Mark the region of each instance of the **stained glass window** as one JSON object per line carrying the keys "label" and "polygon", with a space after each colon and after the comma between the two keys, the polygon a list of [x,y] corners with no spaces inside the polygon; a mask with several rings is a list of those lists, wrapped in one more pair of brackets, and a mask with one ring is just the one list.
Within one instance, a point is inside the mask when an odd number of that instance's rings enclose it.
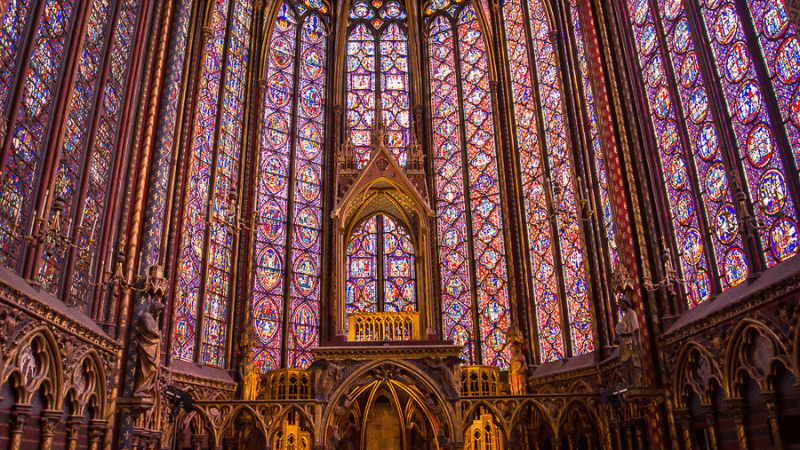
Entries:
{"label": "stained glass window", "polygon": [[394,0],[385,1],[377,0],[373,1],[357,0],[349,14],[350,24],[347,47],[347,118],[355,146],[358,168],[363,167],[369,159],[370,130],[375,118],[376,108],[380,108],[381,114],[378,120],[385,120],[387,127],[387,147],[403,168],[406,163],[406,147],[409,141],[409,99],[407,17],[403,4]]}
{"label": "stained glass window", "polygon": [[[510,323],[504,236],[494,135],[493,108],[489,85],[488,54],[476,11],[471,4],[461,7],[455,6],[443,11],[436,11],[429,22],[429,43],[433,130],[433,154],[435,175],[436,203],[441,265],[443,326],[445,337],[464,347],[464,358],[471,362],[507,367],[511,350],[504,347],[506,332]],[[472,329],[476,317],[479,330]],[[465,177],[472,181],[465,186]],[[437,10],[447,5],[439,4]]]}
{"label": "stained glass window", "polygon": [[[743,24],[734,5],[720,0],[711,0],[703,3],[700,9],[709,39],[709,46],[715,61],[718,75],[725,97],[729,119],[732,123],[743,171],[743,183],[748,190],[753,201],[757,206],[754,211],[761,225],[759,233],[767,266],[770,267],[797,253],[800,247],[794,203],[788,200],[784,161],[776,147],[772,122],[767,111],[767,101],[760,85],[752,57],[746,44]],[[800,69],[797,64],[800,59],[800,51],[796,39],[788,38],[783,53],[776,56],[770,65],[774,70],[780,68],[777,81],[792,83],[800,77]],[[794,150],[797,155],[800,142],[794,141]]]}
{"label": "stained glass window", "polygon": [[595,107],[594,96],[588,71],[586,53],[577,0],[570,0],[571,22],[575,36],[575,45],[577,54],[578,66],[581,79],[581,86],[585,101],[591,142],[594,158],[594,167],[597,180],[596,184],[600,199],[601,214],[612,271],[620,263],[617,251],[616,235],[609,194],[606,166],[606,161],[601,144],[599,125]]}
{"label": "stained glass window", "polygon": [[91,154],[91,170],[94,176],[88,177],[86,197],[83,212],[77,222],[83,224],[78,241],[82,247],[76,258],[71,290],[72,304],[81,304],[88,301],[87,297],[90,287],[88,275],[96,258],[97,248],[106,210],[106,199],[109,179],[114,153],[114,148],[119,128],[124,80],[129,67],[133,37],[139,5],[138,0],[124,0],[121,5],[112,43],[110,68],[106,73],[101,105],[97,110],[99,115],[94,147]]}
{"label": "stained glass window", "polygon": [[416,312],[415,268],[414,263],[414,245],[411,237],[405,227],[389,216],[378,215],[361,222],[352,233],[347,246],[345,268],[347,282],[345,307],[346,314],[366,312]]}
{"label": "stained glass window", "polygon": [[[77,71],[67,119],[63,145],[58,166],[54,191],[61,195],[65,204],[62,232],[67,233],[74,228],[73,216],[77,201],[81,168],[89,127],[89,115],[97,86],[97,81],[101,64],[101,51],[111,20],[112,6],[108,0],[95,0],[91,5],[87,29],[78,63],[81,70]],[[45,251],[42,256],[42,263],[39,276],[43,287],[54,295],[58,294],[65,259],[62,251],[49,252]],[[91,227],[93,224],[80,224]]]}
{"label": "stained glass window", "polygon": [[[205,46],[195,130],[192,144],[188,201],[184,232],[185,240],[181,257],[180,298],[177,311],[174,356],[186,360],[198,359],[201,363],[219,367],[223,366],[231,279],[231,266],[233,239],[230,205],[231,190],[237,188],[242,136],[242,119],[252,8],[249,0],[219,0],[214,4],[211,20],[211,33]],[[200,332],[200,354],[195,348],[196,333]],[[227,60],[222,58],[226,40],[228,44]],[[226,23],[231,19],[231,29],[226,39]],[[217,110],[219,97],[222,96],[221,110]],[[215,144],[215,135],[219,128],[219,140]]]}
{"label": "stained glass window", "polygon": [[738,232],[738,222],[733,204],[726,171],[719,152],[718,133],[710,114],[704,79],[700,71],[693,39],[688,34],[688,22],[680,2],[661,2],[660,7],[663,27],[668,44],[668,53],[674,72],[680,76],[678,90],[684,122],[692,148],[694,168],[700,180],[705,180],[704,188],[700,189],[702,204],[694,207],[701,207],[707,222],[712,225],[712,243],[716,265],[722,268],[721,281],[723,290],[741,283],[747,277],[747,265],[741,238]]}
{"label": "stained glass window", "polygon": [[[748,258],[761,259],[770,267],[797,253],[800,243],[797,231],[795,204],[788,191],[784,155],[798,155],[800,143],[792,114],[791,97],[798,85],[800,52],[782,1],[748,1],[753,23],[742,21],[735,4],[722,0],[699,1],[697,21],[693,21],[680,0],[661,0],[657,3],[662,27],[656,27],[647,0],[631,0],[627,4],[653,115],[653,123],[659,136],[660,153],[681,261],[681,270],[690,282],[690,307],[708,298],[712,288],[697,216],[698,212],[703,215],[710,231],[711,259],[717,268],[720,288],[724,290],[745,280],[748,274]],[[755,215],[758,225],[756,230],[763,252],[745,255],[731,185],[742,185],[750,204],[742,205]],[[720,151],[721,131],[718,124],[731,127],[734,148],[732,161]],[[746,29],[753,25],[764,60],[756,60],[750,53]],[[779,105],[787,135],[777,132],[767,107],[770,102]],[[766,64],[776,96],[763,90],[765,80],[759,80],[757,64]],[[714,72],[706,80],[701,69],[703,58],[712,59]],[[662,66],[662,56],[671,63],[676,80],[670,81]],[[689,145],[681,145],[680,132],[685,127]],[[661,48],[656,31],[662,29],[666,48]],[[716,109],[712,104],[718,96],[712,92],[722,94],[722,104]],[[676,99],[682,113],[679,121],[673,103]],[[684,158],[684,148],[689,148],[691,158]],[[717,110],[723,114],[715,121],[713,115]],[[782,155],[781,147],[789,149]]]}
{"label": "stained glass window", "polygon": [[[108,143],[104,153],[91,151],[88,142],[116,139],[116,129],[94,128],[93,113],[119,107],[119,97],[123,92],[117,85],[114,92],[116,99],[97,100],[112,83],[111,78],[122,78],[128,67],[128,58],[138,5],[135,1],[94,0],[87,3],[85,29],[74,28],[78,10],[71,1],[48,1],[43,3],[43,14],[34,22],[31,15],[37,5],[24,1],[11,1],[0,32],[0,101],[4,114],[14,116],[9,125],[10,152],[4,163],[0,223],[17,226],[2,227],[0,258],[6,266],[15,270],[23,248],[20,237],[31,234],[33,217],[51,220],[55,216],[50,208],[57,196],[64,200],[59,231],[73,243],[79,243],[79,249],[46,246],[35,276],[46,290],[88,313],[91,262],[96,252],[96,242],[88,242],[90,234],[99,231],[103,197],[107,188],[110,161],[113,156],[113,142]],[[64,127],[54,122],[52,101],[64,93],[63,80],[75,75],[66,98]],[[38,165],[51,157],[43,152],[52,147],[45,144],[45,138],[58,142],[54,172],[42,171]],[[66,69],[62,68],[69,39],[75,40],[80,49],[75,62]],[[18,104],[12,105],[11,79],[16,79],[23,96]],[[20,51],[25,47],[31,48],[30,60],[23,64]],[[109,65],[103,60],[104,49],[115,55]],[[46,200],[44,212],[35,206]],[[26,34],[30,40],[26,45],[22,39]]]}
{"label": "stained glass window", "polygon": [[[321,246],[322,212],[321,208],[322,164],[323,159],[327,28],[323,18],[314,10],[325,11],[325,5],[296,6],[283,2],[280,6],[269,44],[264,101],[261,112],[262,125],[258,151],[260,164],[255,210],[256,222],[252,320],[257,339],[254,351],[255,365],[262,371],[281,368],[284,350],[288,367],[307,367],[311,362],[310,349],[319,342]],[[284,329],[284,319],[288,314],[288,328]]]}
{"label": "stained glass window", "polygon": [[[538,331],[539,357],[544,363],[568,356],[583,354],[594,350],[592,321],[587,293],[586,275],[576,193],[576,182],[568,148],[556,57],[543,5],[539,0],[527,0],[528,19],[524,19],[524,3],[518,0],[504,1],[503,15],[509,58],[516,123],[516,139],[519,150],[529,253]],[[602,151],[597,140],[597,126],[588,78],[582,80],[586,97],[599,179],[605,179]],[[604,221],[610,244],[615,243],[609,205]],[[581,41],[579,48],[579,59],[585,73],[585,58]],[[601,189],[601,198],[607,203],[607,190]],[[576,34],[580,37],[580,23],[575,21]],[[538,129],[539,119],[545,132],[540,136]],[[560,296],[566,297],[565,306],[561,304]],[[530,31],[530,47],[525,32]],[[542,107],[536,108],[536,97]],[[540,108],[542,116],[536,115]]]}
{"label": "stained glass window", "polygon": [[[650,118],[656,133],[663,180],[668,202],[672,206],[670,213],[673,227],[674,241],[679,249],[679,269],[685,279],[689,280],[687,303],[693,306],[709,298],[711,294],[711,283],[708,260],[703,247],[698,214],[699,204],[688,172],[683,139],[679,134],[677,117],[674,106],[674,97],[669,87],[664,69],[663,57],[658,44],[653,14],[647,0],[629,0],[628,6],[645,87],[645,92],[651,114]],[[715,143],[711,142],[707,144],[713,147]]]}
{"label": "stained glass window", "polygon": [[[2,172],[3,189],[0,204],[3,222],[0,227],[0,258],[6,267],[16,269],[23,247],[22,234],[30,231],[30,224],[35,216],[42,216],[42,211],[33,211],[33,196],[36,185],[35,175],[42,160],[42,151],[48,122],[51,116],[60,68],[64,58],[65,43],[74,11],[74,0],[46,0],[43,16],[35,28],[30,62],[25,73],[21,99],[16,109],[16,114],[10,122],[7,139],[11,139],[10,148]],[[22,29],[14,21],[30,5],[15,2],[4,20],[2,47],[4,52],[3,71],[9,70],[10,58],[15,57],[19,40],[15,39],[17,31]],[[0,94],[7,96],[0,99],[7,102],[9,78],[5,78],[2,72],[0,76],[0,84],[6,90]],[[43,186],[38,190],[48,190]]]}

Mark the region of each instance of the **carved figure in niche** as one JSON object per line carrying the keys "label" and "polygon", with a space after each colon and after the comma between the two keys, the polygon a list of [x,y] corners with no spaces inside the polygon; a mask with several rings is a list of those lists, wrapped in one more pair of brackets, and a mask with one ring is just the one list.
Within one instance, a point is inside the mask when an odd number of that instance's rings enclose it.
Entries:
{"label": "carved figure in niche", "polygon": [[441,426],[438,431],[437,438],[438,444],[440,449],[445,450],[449,450],[451,442],[449,438],[446,436],[445,431]]}
{"label": "carved figure in niche", "polygon": [[160,328],[160,317],[166,305],[158,301],[153,301],[141,315],[138,322],[137,359],[137,368],[133,396],[151,398],[159,375],[161,343],[162,335]]}
{"label": "carved figure in niche", "polygon": [[333,424],[335,425],[332,425],[331,436],[328,441],[328,448],[331,449],[336,449],[340,440],[340,438],[338,430],[338,425]]}
{"label": "carved figure in niche", "polygon": [[245,337],[242,342],[240,347],[242,354],[242,359],[240,363],[239,372],[241,379],[241,394],[243,400],[255,400],[258,395],[260,384],[260,375],[253,361],[254,352],[253,348],[255,341],[252,328],[248,328]]}
{"label": "carved figure in niche", "polygon": [[439,356],[431,358],[426,358],[425,361],[428,366],[436,370],[435,373],[444,389],[446,395],[448,399],[452,399],[460,395],[460,384],[453,372],[448,365],[446,360],[444,360]]}
{"label": "carved figure in niche", "polygon": [[643,360],[640,337],[640,330],[636,313],[633,309],[630,302],[627,298],[622,297],[619,303],[623,311],[622,319],[618,323],[615,328],[620,347],[620,359],[622,368],[625,375],[627,384],[631,387],[644,387],[644,377]]}
{"label": "carved figure in niche", "polygon": [[512,395],[521,395],[526,394],[527,368],[527,362],[522,350],[522,345],[523,341],[520,331],[513,327],[508,330],[506,337],[507,344],[511,344],[511,355],[509,367],[509,379]]}
{"label": "carved figure in niche", "polygon": [[328,399],[328,397],[334,386],[341,376],[341,372],[342,366],[340,365],[340,361],[336,360],[330,362],[325,368],[319,369],[316,373],[316,382],[315,384],[316,398],[323,401]]}

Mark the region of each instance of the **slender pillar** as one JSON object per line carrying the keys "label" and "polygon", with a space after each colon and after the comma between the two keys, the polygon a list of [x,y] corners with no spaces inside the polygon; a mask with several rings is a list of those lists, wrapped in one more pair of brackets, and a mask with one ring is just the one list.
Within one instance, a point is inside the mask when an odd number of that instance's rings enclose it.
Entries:
{"label": "slender pillar", "polygon": [[778,407],[776,401],[776,395],[774,391],[764,391],[761,395],[765,402],[768,410],[768,419],[773,440],[775,450],[784,450],[785,446],[781,439],[778,421],[779,415]]}
{"label": "slender pillar", "polygon": [[14,409],[11,414],[10,421],[9,450],[20,450],[21,436],[26,423],[29,418],[32,407],[31,405],[15,405]]}
{"label": "slender pillar", "polygon": [[81,425],[82,425],[80,416],[69,416],[67,420],[66,431],[66,443],[65,450],[76,450],[77,440]]}
{"label": "slender pillar", "polygon": [[684,450],[693,450],[694,448],[691,436],[691,414],[687,408],[676,408],[674,411],[675,417],[682,439]]}
{"label": "slender pillar", "polygon": [[749,450],[749,447],[746,434],[746,407],[745,400],[740,397],[732,398],[727,399],[727,404],[734,418],[735,427],[740,450]]}
{"label": "slender pillar", "polygon": [[46,410],[41,413],[40,421],[41,425],[40,438],[40,450],[50,450],[52,445],[53,439],[55,432],[55,428],[62,415],[62,411]]}
{"label": "slender pillar", "polygon": [[718,446],[716,434],[716,426],[715,413],[713,405],[702,405],[703,414],[704,414],[706,418],[708,435],[710,447],[711,450],[718,450]]}

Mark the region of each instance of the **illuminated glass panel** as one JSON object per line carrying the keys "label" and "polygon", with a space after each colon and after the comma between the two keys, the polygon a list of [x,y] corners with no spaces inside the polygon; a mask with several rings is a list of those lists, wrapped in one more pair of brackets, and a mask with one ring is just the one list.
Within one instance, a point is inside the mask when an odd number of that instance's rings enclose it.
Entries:
{"label": "illuminated glass panel", "polygon": [[[99,71],[102,60],[102,47],[111,19],[110,14],[112,10],[108,0],[96,0],[92,2],[82,49],[80,53],[69,108],[54,190],[63,197],[65,204],[61,231],[71,238],[74,227],[73,214],[76,203],[84,153],[84,148],[88,139],[89,123],[89,115],[95,96]],[[50,252],[45,251],[42,255],[42,263],[39,276],[43,288],[57,296],[65,259],[62,251]],[[92,226],[92,224],[80,224],[84,226]]]}
{"label": "illuminated glass panel", "polygon": [[472,229],[480,332],[483,364],[506,368],[510,358],[510,349],[505,346],[505,334],[510,324],[510,314],[503,231],[503,225],[494,136],[492,102],[489,85],[488,56],[475,10],[472,5],[467,5],[462,12],[458,22],[464,129],[466,141],[467,175],[471,181],[469,185],[469,199],[471,206]]}
{"label": "illuminated glass panel", "polygon": [[383,216],[382,220],[384,296],[384,312],[411,312],[416,311],[415,254],[413,242],[406,229],[387,216]]}
{"label": "illuminated glass panel", "polygon": [[[742,23],[734,5],[723,0],[708,0],[701,3],[701,12],[727,105],[728,116],[733,125],[744,175],[743,183],[750,193],[750,197],[755,205],[754,211],[760,223],[759,234],[768,268],[796,254],[800,246],[794,206],[788,194],[784,163],[776,146],[773,127],[767,112],[764,94],[761,90],[751,55],[747,47]],[[771,65],[775,68],[782,67],[777,80],[793,82],[800,76],[800,68],[796,65],[800,58],[796,39],[788,39],[784,54],[778,55]],[[676,45],[682,45],[683,34],[676,34]]]}
{"label": "illuminated glass panel", "polygon": [[669,59],[676,76],[683,117],[690,141],[694,165],[699,182],[704,185],[701,191],[702,205],[694,205],[686,195],[679,197],[677,215],[679,220],[687,220],[685,211],[690,208],[701,208],[712,229],[711,240],[714,252],[715,266],[720,268],[720,278],[723,291],[746,280],[748,271],[746,258],[738,228],[738,220],[733,204],[726,171],[721,158],[718,135],[709,108],[704,79],[699,67],[698,58],[685,13],[679,0],[661,0],[660,5],[662,21],[668,46]]}
{"label": "illuminated glass panel", "polygon": [[533,293],[538,331],[540,361],[547,362],[564,358],[564,345],[562,333],[562,313],[557,294],[558,290],[552,249],[550,243],[552,232],[547,215],[547,200],[545,194],[543,165],[537,130],[537,119],[528,49],[520,0],[509,0],[504,2],[503,13],[509,57],[516,124],[516,137],[519,150],[526,222],[537,226],[528,226],[528,240],[534,287]]}
{"label": "illuminated glass panel", "polygon": [[572,355],[586,354],[594,349],[591,312],[587,295],[587,287],[580,227],[577,219],[580,215],[576,204],[574,182],[567,143],[558,71],[553,46],[548,35],[550,31],[541,0],[528,0],[531,31],[533,39],[533,52],[538,75],[539,91],[541,101],[549,166],[549,180],[552,184],[552,192],[562,192],[554,198],[556,213],[556,228],[560,246],[560,257],[566,296],[568,325],[572,342]]}
{"label": "illuminated glass panel", "polygon": [[350,33],[348,39],[347,74],[348,82],[348,109],[347,113],[348,125],[352,131],[352,135],[358,167],[363,167],[369,159],[370,131],[375,115],[375,48],[374,37],[366,24],[360,23]]}
{"label": "illuminated glass panel", "polygon": [[79,222],[84,224],[80,233],[79,242],[84,248],[78,251],[76,259],[71,292],[73,304],[80,304],[88,301],[87,297],[90,287],[88,275],[97,255],[97,249],[104,217],[106,197],[114,147],[119,126],[124,82],[130,59],[133,34],[137,18],[138,0],[123,0],[112,42],[110,69],[106,72],[106,83],[102,93],[103,99],[97,111],[99,115],[94,148],[91,154],[91,169],[93,176],[89,177],[83,214]]}
{"label": "illuminated glass panel", "polygon": [[469,252],[467,238],[467,219],[460,133],[460,103],[458,90],[452,27],[446,17],[438,16],[431,21],[429,39],[433,157],[435,183],[438,239],[440,264],[442,323],[445,339],[453,340],[455,344],[464,346],[462,357],[467,361],[475,361],[473,336],[474,332],[469,270]]}
{"label": "illuminated glass panel", "polygon": [[[208,208],[214,135],[216,128],[217,105],[220,92],[220,83],[225,30],[229,8],[227,0],[219,0],[214,3],[212,21],[213,27],[205,47],[200,86],[199,87],[196,126],[192,143],[188,193],[183,237],[184,241],[181,257],[180,294],[176,315],[176,326],[174,332],[174,357],[191,362],[195,353],[195,342],[198,314],[201,301],[199,297],[201,280],[204,276],[203,272],[203,263],[206,229],[206,216]],[[213,299],[209,303],[219,306],[220,302]]]}
{"label": "illuminated glass panel", "polygon": [[[47,0],[44,5],[44,11],[33,38],[34,45],[27,70],[23,75],[22,94],[17,115],[11,122],[9,132],[11,144],[3,174],[2,198],[0,198],[0,210],[3,221],[0,225],[0,261],[8,268],[15,269],[23,246],[21,235],[30,231],[30,223],[35,215],[31,213],[35,176],[40,162],[44,135],[51,114],[57,81],[64,54],[65,42],[73,12],[74,0]],[[12,223],[21,226],[15,232]],[[56,196],[51,192],[50,200]]]}
{"label": "illuminated glass panel", "polygon": [[290,130],[293,106],[295,51],[297,27],[295,14],[289,5],[284,3],[279,10],[270,41],[260,145],[260,168],[256,206],[257,229],[255,235],[255,253],[253,289],[253,323],[258,341],[255,348],[254,355],[256,365],[262,372],[280,368],[283,319],[284,266],[286,250],[287,209],[289,180]]}
{"label": "illuminated glass panel", "polygon": [[[21,40],[24,34],[24,29],[32,6],[30,0],[10,0],[8,4],[6,13],[0,31],[0,111],[6,111],[9,102],[10,84],[15,71],[19,65],[18,57],[20,49]],[[33,7],[37,4],[34,2]]]}
{"label": "illuminated glass panel", "polygon": [[575,36],[578,64],[581,76],[581,85],[586,103],[586,111],[588,118],[591,143],[594,155],[595,171],[597,179],[597,187],[601,202],[603,225],[607,242],[610,262],[612,270],[616,268],[619,263],[614,223],[609,194],[605,157],[602,150],[599,126],[594,102],[594,98],[587,66],[587,62],[580,18],[576,0],[570,0],[572,24]]}
{"label": "illuminated glass panel", "polygon": [[668,88],[661,55],[658,49],[656,33],[652,13],[647,0],[628,0],[628,10],[632,26],[650,112],[650,118],[656,134],[663,179],[668,203],[673,206],[670,212],[677,245],[679,249],[679,268],[685,279],[690,280],[687,301],[690,307],[708,299],[711,293],[711,285],[709,276],[708,261],[704,252],[697,213],[698,203],[692,192],[685,159],[676,122],[676,115],[671,94]]}
{"label": "illuminated glass panel", "polygon": [[220,367],[224,364],[224,351],[229,313],[228,309],[231,278],[233,236],[227,216],[228,196],[231,189],[237,189],[243,125],[246,72],[249,55],[248,51],[252,5],[249,0],[238,0],[234,3],[226,69],[225,84],[222,105],[219,144],[213,190],[211,221],[209,235],[208,271],[206,277],[206,293],[204,301],[204,314],[200,363]]}
{"label": "illuminated glass panel", "polygon": [[294,229],[293,235],[289,315],[288,362],[290,367],[307,368],[313,360],[310,349],[318,344],[319,336],[322,205],[321,201],[325,97],[325,69],[327,32],[320,17],[312,14],[305,21],[301,31],[299,61],[300,65],[299,86],[300,100],[297,143],[295,152],[295,181],[293,211]]}
{"label": "illuminated glass panel", "polygon": [[380,46],[380,68],[382,90],[381,101],[381,107],[382,115],[387,124],[387,148],[396,158],[401,168],[406,166],[406,147],[409,141],[409,116],[408,45],[406,36],[397,24],[391,23],[381,35]]}
{"label": "illuminated glass panel", "polygon": [[796,31],[789,19],[784,0],[748,0],[748,4],[758,37],[763,59],[766,63],[775,93],[777,97],[797,168],[800,167],[800,83],[800,46]]}
{"label": "illuminated glass panel", "polygon": [[347,315],[354,313],[369,312],[378,312],[377,286],[378,280],[378,223],[377,216],[373,216],[359,225],[351,235],[346,251],[346,294],[345,311]]}
{"label": "illuminated glass panel", "polygon": [[349,14],[351,25],[348,39],[347,70],[348,87],[347,108],[348,125],[351,129],[357,157],[357,167],[362,168],[369,160],[370,130],[375,118],[376,98],[380,98],[381,117],[387,124],[387,147],[403,168],[406,163],[406,149],[409,139],[409,119],[408,41],[405,26],[407,16],[400,2],[393,0],[385,2],[378,0],[370,2],[360,0],[355,2]]}

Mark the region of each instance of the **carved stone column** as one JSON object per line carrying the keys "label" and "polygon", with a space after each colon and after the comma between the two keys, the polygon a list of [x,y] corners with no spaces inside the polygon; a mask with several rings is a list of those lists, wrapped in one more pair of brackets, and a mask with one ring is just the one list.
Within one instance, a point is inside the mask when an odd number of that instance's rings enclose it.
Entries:
{"label": "carved stone column", "polygon": [[749,447],[746,434],[746,425],[745,421],[746,417],[746,405],[743,398],[739,397],[740,398],[729,398],[726,402],[734,418],[735,426],[740,450],[749,450]]}
{"label": "carved stone column", "polygon": [[575,446],[574,438],[575,436],[575,428],[570,426],[571,427],[565,427],[564,430],[565,434],[566,432],[567,444],[567,448],[562,450],[574,450]]}
{"label": "carved stone column", "polygon": [[691,435],[691,415],[688,408],[675,408],[674,411],[675,420],[680,431],[680,435],[682,438],[684,450],[693,450],[694,448]]}
{"label": "carved stone column", "polygon": [[778,421],[779,414],[778,407],[776,403],[776,396],[774,391],[764,391],[761,395],[765,402],[768,410],[768,419],[773,439],[775,450],[784,450],[785,448],[780,435],[780,431]]}
{"label": "carved stone column", "polygon": [[715,413],[713,405],[703,405],[702,409],[707,421],[707,428],[710,444],[711,450],[718,450],[718,447],[716,433],[716,426]]}
{"label": "carved stone column", "polygon": [[102,439],[107,425],[107,421],[103,420],[92,420],[89,425],[89,450],[99,450]]}
{"label": "carved stone column", "polygon": [[9,450],[20,450],[20,446],[21,436],[25,425],[30,416],[30,412],[33,407],[30,405],[15,405],[14,409],[11,414],[10,423]]}
{"label": "carved stone column", "polygon": [[81,417],[77,416],[69,416],[67,420],[66,431],[66,450],[75,450],[76,448],[78,435],[80,428],[82,424]]}
{"label": "carved stone column", "polygon": [[56,426],[59,421],[62,414],[61,411],[46,410],[42,411],[40,421],[41,425],[40,438],[40,450],[50,450],[52,444]]}

